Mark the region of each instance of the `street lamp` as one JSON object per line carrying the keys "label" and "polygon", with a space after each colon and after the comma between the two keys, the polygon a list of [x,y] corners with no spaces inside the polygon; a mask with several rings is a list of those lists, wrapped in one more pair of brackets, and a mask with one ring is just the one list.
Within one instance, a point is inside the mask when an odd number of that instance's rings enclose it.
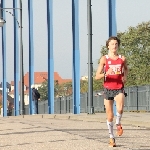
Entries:
{"label": "street lamp", "polygon": [[91,5],[92,7],[91,2],[91,0],[87,0],[87,16],[88,20],[87,18],[88,22],[88,114],[94,114],[93,99],[93,76],[92,78],[93,70],[92,55],[92,16]]}
{"label": "street lamp", "polygon": [[20,32],[20,114],[23,115],[24,113],[24,79],[23,64],[23,49],[22,34],[22,0],[20,0],[20,8],[1,8],[0,6],[0,27],[4,27],[3,26],[6,22],[2,17],[2,10],[9,9],[19,9],[20,11],[20,26],[19,24]]}
{"label": "street lamp", "polygon": [[2,26],[7,22],[1,18],[0,19],[0,27],[4,27]]}
{"label": "street lamp", "polygon": [[4,27],[3,26],[6,22],[2,17],[2,8],[0,11],[0,27]]}

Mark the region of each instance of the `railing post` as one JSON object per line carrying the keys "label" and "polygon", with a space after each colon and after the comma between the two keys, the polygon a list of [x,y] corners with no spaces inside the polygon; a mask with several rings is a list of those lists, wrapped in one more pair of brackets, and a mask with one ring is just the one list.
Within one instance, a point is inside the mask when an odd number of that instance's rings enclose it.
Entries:
{"label": "railing post", "polygon": [[138,102],[139,98],[138,100],[138,85],[137,87],[137,112],[139,111],[139,107],[138,104],[139,106]]}

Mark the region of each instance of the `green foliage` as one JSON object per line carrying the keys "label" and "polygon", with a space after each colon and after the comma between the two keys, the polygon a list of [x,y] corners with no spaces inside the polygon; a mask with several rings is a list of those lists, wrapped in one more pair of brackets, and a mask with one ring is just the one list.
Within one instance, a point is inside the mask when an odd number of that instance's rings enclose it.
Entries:
{"label": "green foliage", "polygon": [[[65,96],[71,95],[72,93],[72,82],[68,82],[61,84],[59,84],[57,80],[55,81],[54,82],[54,97]],[[38,88],[38,90],[41,96],[40,99],[43,100],[47,100],[48,98],[48,82],[46,81],[42,83],[41,87]]]}
{"label": "green foliage", "polygon": [[[123,32],[119,32],[117,35],[120,39],[121,40],[121,44],[119,50],[119,54],[120,54],[124,55],[127,59],[129,70],[128,80],[126,84],[126,86],[138,85],[142,85],[149,84],[150,82],[150,37],[150,22],[144,22],[135,27],[129,27],[127,31]],[[103,55],[107,53],[107,51],[106,47],[102,47],[101,52],[102,56]]]}
{"label": "green foliage", "polygon": [[95,91],[103,89],[103,80],[97,80],[93,79],[93,91]]}
{"label": "green foliage", "polygon": [[88,90],[88,81],[86,80],[81,80],[80,83],[80,92],[82,93],[86,93]]}
{"label": "green foliage", "polygon": [[[95,78],[93,78],[93,91],[95,91],[103,89],[103,80],[95,80]],[[93,72],[93,77],[95,77],[96,71],[95,69]],[[99,63],[99,62],[98,61],[98,63]]]}
{"label": "green foliage", "polygon": [[43,100],[47,100],[48,98],[48,82],[46,81],[42,83],[41,87],[38,88],[38,90],[40,94],[40,99]]}
{"label": "green foliage", "polygon": [[60,85],[61,88],[59,94],[61,92],[62,97],[63,96],[67,96],[72,95],[72,82],[70,81],[71,82],[67,82]]}

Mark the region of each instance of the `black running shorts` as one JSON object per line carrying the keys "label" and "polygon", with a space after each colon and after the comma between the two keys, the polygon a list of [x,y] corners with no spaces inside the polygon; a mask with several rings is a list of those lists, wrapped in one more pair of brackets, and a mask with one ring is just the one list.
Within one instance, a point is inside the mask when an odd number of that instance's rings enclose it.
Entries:
{"label": "black running shorts", "polygon": [[104,89],[104,99],[109,100],[114,100],[114,97],[120,93],[124,93],[125,94],[123,87],[122,89],[117,89],[113,90],[105,88]]}

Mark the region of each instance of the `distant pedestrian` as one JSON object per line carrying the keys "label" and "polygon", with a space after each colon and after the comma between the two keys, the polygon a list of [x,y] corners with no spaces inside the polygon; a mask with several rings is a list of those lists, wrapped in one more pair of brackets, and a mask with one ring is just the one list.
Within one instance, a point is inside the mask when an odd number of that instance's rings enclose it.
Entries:
{"label": "distant pedestrian", "polygon": [[116,105],[117,111],[116,121],[117,135],[120,136],[123,134],[123,128],[122,130],[121,120],[123,112],[124,103],[124,99],[126,95],[124,89],[124,83],[126,82],[127,78],[128,70],[127,65],[127,61],[125,57],[121,55],[118,54],[118,51],[117,51],[120,44],[120,40],[116,37],[110,37],[106,42],[106,46],[108,50],[109,50],[108,55],[102,56],[100,60],[99,66],[96,73],[95,79],[100,79],[104,78],[104,104],[106,109],[107,119],[107,124],[109,132],[110,139],[109,146],[112,147],[116,147],[115,138],[113,132],[113,120],[114,116],[113,111],[113,106],[114,100],[116,101]]}
{"label": "distant pedestrian", "polygon": [[33,114],[38,114],[38,101],[40,98],[40,94],[37,89],[36,89],[34,85],[31,86],[32,90],[32,94],[33,106]]}

